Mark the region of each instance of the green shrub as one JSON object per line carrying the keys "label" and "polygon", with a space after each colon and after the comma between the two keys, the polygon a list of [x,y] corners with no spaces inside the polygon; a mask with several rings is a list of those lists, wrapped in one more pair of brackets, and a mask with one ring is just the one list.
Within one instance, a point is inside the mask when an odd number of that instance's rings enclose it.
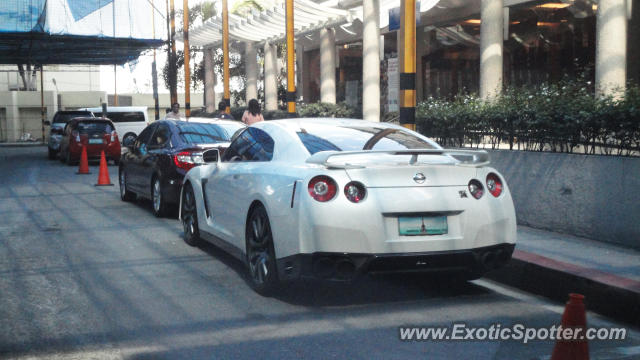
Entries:
{"label": "green shrub", "polygon": [[495,149],[501,144],[508,144],[509,148],[515,148],[534,151],[576,152],[595,153],[629,155],[640,150],[640,87],[629,85],[624,100],[615,100],[611,98],[594,98],[592,85],[585,81],[562,81],[555,84],[544,84],[538,87],[507,88],[499,99],[493,102],[483,102],[475,95],[460,95],[451,100],[435,99],[431,98],[417,105],[416,120],[418,131],[433,138],[444,146],[477,146],[481,143]]}
{"label": "green shrub", "polygon": [[341,118],[362,118],[362,113],[344,103],[333,104],[325,103],[316,103],[304,104],[298,104],[297,112],[299,117],[318,117]]}

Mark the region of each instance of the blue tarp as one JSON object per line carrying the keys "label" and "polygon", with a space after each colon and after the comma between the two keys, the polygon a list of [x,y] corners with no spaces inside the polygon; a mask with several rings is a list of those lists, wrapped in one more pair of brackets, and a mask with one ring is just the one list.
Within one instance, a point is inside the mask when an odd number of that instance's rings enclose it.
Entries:
{"label": "blue tarp", "polygon": [[[152,30],[154,25],[151,19],[155,17],[155,28],[162,29],[167,25],[162,10],[157,7],[153,10],[150,2],[142,0],[0,0],[0,63],[9,64],[21,63],[42,64],[122,64],[137,58],[142,50],[163,45],[161,31],[154,37]],[[156,1],[160,7],[163,1]]]}
{"label": "blue tarp", "polygon": [[19,32],[44,31],[43,26],[46,0],[2,0],[0,3],[0,33],[7,32]]}

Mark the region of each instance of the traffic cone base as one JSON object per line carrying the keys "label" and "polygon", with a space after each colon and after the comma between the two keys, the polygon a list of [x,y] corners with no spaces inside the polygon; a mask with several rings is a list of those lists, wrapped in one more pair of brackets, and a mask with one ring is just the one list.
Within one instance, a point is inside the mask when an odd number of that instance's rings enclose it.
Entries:
{"label": "traffic cone base", "polygon": [[114,185],[110,183],[110,179],[105,155],[104,151],[101,152],[100,166],[99,170],[98,183],[94,185],[97,186],[112,186]]}
{"label": "traffic cone base", "polygon": [[81,158],[79,164],[78,170],[75,174],[84,174],[82,175],[90,174],[88,162],[88,157],[87,153],[86,146],[83,145],[82,148]]}

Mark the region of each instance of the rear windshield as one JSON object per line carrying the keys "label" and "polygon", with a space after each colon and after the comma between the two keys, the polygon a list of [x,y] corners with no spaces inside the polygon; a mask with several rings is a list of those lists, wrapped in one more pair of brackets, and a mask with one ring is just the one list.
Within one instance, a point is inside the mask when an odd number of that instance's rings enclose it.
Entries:
{"label": "rear windshield", "polygon": [[185,143],[194,144],[203,144],[225,142],[229,142],[232,135],[239,129],[244,127],[240,124],[218,124],[196,123],[186,123],[178,125],[179,131],[179,135]]}
{"label": "rear windshield", "polygon": [[111,124],[107,122],[101,121],[83,121],[76,124],[75,130],[82,134],[110,133],[113,131]]}
{"label": "rear windshield", "polygon": [[366,125],[360,126],[332,126],[312,124],[305,127],[301,131],[297,133],[301,141],[309,152],[311,154],[321,151],[347,151],[370,150],[396,150],[419,149],[438,149],[436,144],[423,139],[403,130],[383,127],[370,126]]}
{"label": "rear windshield", "polygon": [[[130,112],[108,112],[106,117],[110,119],[113,123],[130,122],[145,122],[145,117],[143,112],[139,111],[134,111]],[[96,117],[102,117],[102,111],[94,113]]]}
{"label": "rear windshield", "polygon": [[54,116],[52,123],[66,123],[72,119],[78,117],[93,117],[92,113],[88,111],[73,111],[75,112],[56,113]]}

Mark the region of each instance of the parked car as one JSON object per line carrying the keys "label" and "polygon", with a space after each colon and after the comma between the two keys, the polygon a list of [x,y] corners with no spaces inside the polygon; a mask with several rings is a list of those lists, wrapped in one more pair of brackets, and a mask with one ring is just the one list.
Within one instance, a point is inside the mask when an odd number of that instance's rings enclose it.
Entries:
{"label": "parked car", "polygon": [[511,257],[516,241],[516,222],[513,202],[504,177],[488,165],[488,154],[483,151],[445,150],[428,138],[397,125],[356,120],[316,119],[288,119],[253,124],[238,135],[221,156],[216,149],[203,152],[203,160],[208,164],[191,169],[184,180],[179,216],[184,229],[184,241],[194,246],[203,238],[229,251],[247,264],[251,286],[260,293],[268,294],[274,291],[280,281],[310,278],[350,281],[365,273],[452,271],[474,279],[487,271],[504,265]]}
{"label": "parked car", "polygon": [[[116,127],[116,131],[120,134],[123,142],[133,135],[139,135],[141,131],[145,129],[150,123],[148,117],[147,107],[143,106],[109,106],[107,108],[106,117],[113,121]],[[93,108],[86,108],[82,110],[91,111],[97,117],[103,117],[103,109],[100,107],[95,107]]]}
{"label": "parked car", "polygon": [[171,207],[175,207],[179,201],[179,194],[185,174],[192,168],[203,163],[202,152],[207,149],[216,148],[223,152],[228,145],[233,134],[246,126],[240,122],[234,121],[217,121],[213,123],[202,123],[173,120],[160,120],[155,122],[142,131],[133,143],[125,143],[129,149],[123,156],[119,171],[119,179],[121,199],[125,201],[132,201],[138,196],[152,200],[154,215],[161,216],[167,214]]}
{"label": "parked car", "polygon": [[65,125],[70,120],[77,117],[94,117],[93,113],[90,111],[57,111],[52,119],[49,123],[45,122],[45,124],[50,126],[50,132],[48,144],[48,157],[51,161],[56,158],[60,149],[60,143],[62,139]]}
{"label": "parked car", "polygon": [[89,160],[99,160],[103,150],[107,160],[113,160],[114,164],[118,165],[121,155],[121,147],[115,127],[112,121],[105,118],[83,117],[72,119],[66,124],[60,146],[60,160],[72,165],[76,163],[80,160],[83,146],[87,147],[87,155]]}

